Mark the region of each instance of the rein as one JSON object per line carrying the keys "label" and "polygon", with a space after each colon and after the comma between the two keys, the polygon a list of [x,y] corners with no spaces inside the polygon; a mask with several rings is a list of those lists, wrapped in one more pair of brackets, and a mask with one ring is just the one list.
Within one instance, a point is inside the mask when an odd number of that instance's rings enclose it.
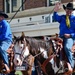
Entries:
{"label": "rein", "polygon": [[35,55],[34,54],[34,58],[42,54],[44,51],[39,53]]}
{"label": "rein", "polygon": [[[53,49],[52,49],[55,55],[56,51],[56,48],[54,42],[54,40],[48,40],[51,41]],[[45,51],[48,51],[48,47],[47,49],[35,55],[34,57],[36,57],[40,55]]]}

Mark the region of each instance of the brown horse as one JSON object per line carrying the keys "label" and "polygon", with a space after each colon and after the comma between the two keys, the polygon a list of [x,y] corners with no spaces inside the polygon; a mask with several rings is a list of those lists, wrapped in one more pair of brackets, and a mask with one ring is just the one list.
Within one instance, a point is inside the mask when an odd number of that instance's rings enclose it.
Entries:
{"label": "brown horse", "polygon": [[34,62],[34,58],[29,52],[28,47],[24,41],[21,37],[15,37],[14,35],[14,62],[15,70],[18,71],[16,70],[20,71],[18,70],[22,71],[23,75],[31,75],[32,73],[32,69]]}
{"label": "brown horse", "polygon": [[[24,53],[24,52],[22,52],[23,49],[25,51],[26,50],[29,50],[29,53],[33,55],[35,58],[35,65],[36,63],[35,68],[37,71],[38,75],[50,75],[50,73],[53,75],[55,75],[54,70],[52,68],[51,59],[55,57],[57,55],[56,52],[55,46],[52,41],[52,40],[45,41],[43,40],[38,40],[34,38],[30,37],[26,37],[24,34],[24,33],[21,34],[23,35],[19,37],[15,37],[16,40],[13,41],[17,42],[18,40],[18,44],[15,44],[15,49],[18,50],[19,50],[17,54],[17,51],[16,54],[22,56],[20,55],[25,55],[21,53]],[[17,65],[21,65],[23,61],[22,61],[20,57],[18,55],[18,60],[16,57],[15,60],[16,62],[13,62],[16,64],[17,63]],[[23,47],[24,45],[25,49],[25,50],[24,49],[24,48],[21,47],[22,48],[21,52],[20,51],[19,49],[21,44],[21,42]]]}

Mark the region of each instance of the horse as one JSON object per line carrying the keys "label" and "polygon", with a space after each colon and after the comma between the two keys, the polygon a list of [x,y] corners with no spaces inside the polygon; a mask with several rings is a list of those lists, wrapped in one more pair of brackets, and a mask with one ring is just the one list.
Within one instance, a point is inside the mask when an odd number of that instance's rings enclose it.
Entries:
{"label": "horse", "polygon": [[[28,47],[27,47],[25,42],[22,41],[24,40],[20,37],[14,37],[14,42],[13,40],[14,44],[14,62],[16,72],[17,70],[22,72],[23,74],[24,75],[31,75],[32,74],[32,70],[34,62],[34,58],[29,52]],[[20,61],[20,59],[21,59],[21,60]]]}
{"label": "horse", "polygon": [[[28,50],[28,52],[36,59],[34,60],[36,65],[35,68],[37,71],[38,75],[50,75],[50,73],[53,75],[55,75],[54,70],[52,68],[51,59],[55,57],[56,55],[57,57],[56,50],[53,48],[55,47],[52,41],[52,40],[45,41],[43,40],[38,40],[34,38],[30,37],[26,37],[23,32],[22,35],[19,37],[14,36],[14,41],[19,43],[17,44],[14,43],[15,47],[15,50],[18,51],[14,53],[18,55],[19,55],[18,58],[15,56],[15,61],[17,61],[13,63],[16,63],[14,64],[21,65],[23,61],[22,60],[21,58],[23,57],[20,57],[24,55],[24,52],[22,52]],[[21,46],[22,49],[20,53],[20,50],[20,45],[22,45],[22,48]]]}

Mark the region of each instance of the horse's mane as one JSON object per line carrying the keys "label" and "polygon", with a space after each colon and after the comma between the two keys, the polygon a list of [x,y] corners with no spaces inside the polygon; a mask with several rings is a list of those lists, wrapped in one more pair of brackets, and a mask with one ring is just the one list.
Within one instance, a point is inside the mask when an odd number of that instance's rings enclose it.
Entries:
{"label": "horse's mane", "polygon": [[51,40],[46,40],[48,41],[43,40],[39,39],[41,40],[31,37],[27,36],[25,36],[25,38],[30,47],[30,51],[32,55],[34,53],[35,56],[39,51],[41,46],[42,49],[43,47],[43,49],[48,51],[50,48],[50,44],[52,44]]}

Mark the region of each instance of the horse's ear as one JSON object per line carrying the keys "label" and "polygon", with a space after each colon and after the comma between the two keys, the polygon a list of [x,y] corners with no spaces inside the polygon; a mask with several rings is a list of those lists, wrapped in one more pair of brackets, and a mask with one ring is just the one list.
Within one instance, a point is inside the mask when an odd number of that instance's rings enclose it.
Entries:
{"label": "horse's ear", "polygon": [[16,39],[17,38],[13,33],[13,38]]}
{"label": "horse's ear", "polygon": [[21,36],[24,37],[25,35],[23,31]]}
{"label": "horse's ear", "polygon": [[58,37],[59,37],[58,33],[56,33],[55,36]]}

